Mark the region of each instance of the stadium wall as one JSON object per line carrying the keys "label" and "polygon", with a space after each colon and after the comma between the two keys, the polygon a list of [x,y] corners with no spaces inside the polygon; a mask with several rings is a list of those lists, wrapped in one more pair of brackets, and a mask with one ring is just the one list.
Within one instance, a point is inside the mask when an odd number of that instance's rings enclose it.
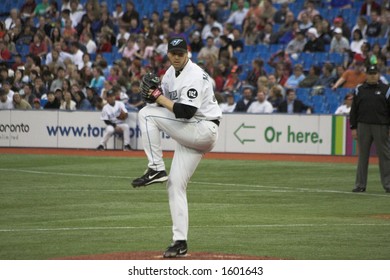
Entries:
{"label": "stadium wall", "polygon": [[[219,131],[220,133],[218,141],[213,151],[218,152],[259,153],[303,154],[326,155],[356,155],[356,142],[351,138],[348,119],[344,116],[322,115],[249,114],[224,114]],[[105,126],[104,122],[100,120],[100,112],[34,111],[2,110],[0,114],[0,147],[26,147],[49,148],[71,148],[94,149],[99,145]],[[131,145],[134,149],[141,150],[142,146],[141,135],[137,120],[138,114],[135,112],[131,112],[128,119],[131,135]],[[163,150],[174,150],[175,142],[167,135],[162,132],[161,137]],[[107,149],[114,149],[114,138],[110,138]]]}

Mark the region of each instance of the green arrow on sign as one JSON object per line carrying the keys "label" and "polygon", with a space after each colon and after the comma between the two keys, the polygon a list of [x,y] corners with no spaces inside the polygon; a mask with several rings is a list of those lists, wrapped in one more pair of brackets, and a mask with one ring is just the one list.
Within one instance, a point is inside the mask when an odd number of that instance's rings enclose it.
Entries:
{"label": "green arrow on sign", "polygon": [[242,123],[236,130],[234,133],[235,137],[242,143],[240,144],[244,144],[246,142],[255,142],[255,139],[241,139],[238,135],[238,131],[242,129],[253,129],[257,127],[253,126],[245,126],[245,123]]}

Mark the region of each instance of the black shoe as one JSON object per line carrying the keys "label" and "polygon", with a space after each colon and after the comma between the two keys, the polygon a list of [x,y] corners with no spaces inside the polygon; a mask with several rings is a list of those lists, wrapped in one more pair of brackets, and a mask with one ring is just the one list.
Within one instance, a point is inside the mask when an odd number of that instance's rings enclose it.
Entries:
{"label": "black shoe", "polygon": [[104,146],[103,145],[99,145],[97,148],[97,150],[101,151],[105,150]]}
{"label": "black shoe", "polygon": [[386,194],[387,193],[390,193],[390,189],[385,189]]}
{"label": "black shoe", "polygon": [[160,183],[164,182],[168,180],[168,176],[166,172],[167,171],[153,171],[155,170],[149,168],[144,175],[138,178],[133,180],[132,185],[133,187],[137,187],[146,186],[155,183]]}
{"label": "black shoe", "polygon": [[123,150],[126,151],[130,151],[131,150],[131,146],[128,144],[124,146]]}
{"label": "black shoe", "polygon": [[365,192],[366,190],[366,188],[361,187],[357,187],[353,189],[352,192]]}
{"label": "black shoe", "polygon": [[170,245],[166,250],[163,255],[164,258],[174,258],[180,256],[184,256],[186,255],[188,250],[187,243],[186,241],[176,241]]}

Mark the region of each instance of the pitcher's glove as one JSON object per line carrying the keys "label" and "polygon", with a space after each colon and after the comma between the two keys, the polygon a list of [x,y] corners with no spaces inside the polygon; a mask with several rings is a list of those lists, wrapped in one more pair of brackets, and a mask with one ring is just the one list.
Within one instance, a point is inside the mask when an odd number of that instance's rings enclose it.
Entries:
{"label": "pitcher's glove", "polygon": [[158,76],[153,73],[148,73],[143,76],[141,86],[141,91],[143,99],[148,103],[154,103],[159,96],[162,95],[162,91],[160,87],[160,80]]}

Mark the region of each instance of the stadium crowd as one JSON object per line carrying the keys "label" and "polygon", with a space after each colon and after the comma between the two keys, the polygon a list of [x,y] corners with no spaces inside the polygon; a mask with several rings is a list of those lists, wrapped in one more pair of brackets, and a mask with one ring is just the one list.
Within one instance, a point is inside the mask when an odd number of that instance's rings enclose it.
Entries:
{"label": "stadium crowd", "polygon": [[[140,79],[146,72],[153,72],[162,77],[169,66],[166,55],[168,38],[172,36],[183,36],[187,41],[192,60],[200,65],[213,79],[215,92],[223,112],[269,113],[275,112],[298,113],[335,113],[337,107],[343,104],[346,94],[366,79],[365,68],[372,64],[377,65],[384,83],[388,83],[390,54],[390,0],[329,0],[325,1],[307,0],[237,0],[133,1],[63,0],[25,0],[18,6],[0,14],[0,109],[23,109],[101,110],[106,103],[108,91],[113,90],[117,99],[124,102],[128,110],[136,111],[144,106],[140,91]],[[288,105],[297,98],[301,99],[299,108]]]}

